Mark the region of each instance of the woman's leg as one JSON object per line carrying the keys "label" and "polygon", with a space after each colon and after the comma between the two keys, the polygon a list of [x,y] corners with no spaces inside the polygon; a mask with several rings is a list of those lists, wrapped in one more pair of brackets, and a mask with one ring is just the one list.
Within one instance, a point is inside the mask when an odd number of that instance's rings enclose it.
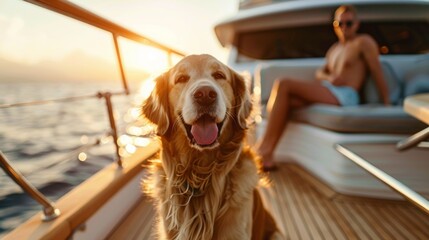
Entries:
{"label": "woman's leg", "polygon": [[296,108],[315,103],[322,103],[338,105],[338,102],[328,89],[321,85],[320,82],[312,81],[307,81],[288,79],[275,80],[267,106],[268,116],[268,120],[266,130],[263,136],[259,141],[257,145],[257,151],[263,159],[263,167],[268,170],[274,167],[273,157],[273,153],[279,140],[282,135],[288,119],[291,108]]}

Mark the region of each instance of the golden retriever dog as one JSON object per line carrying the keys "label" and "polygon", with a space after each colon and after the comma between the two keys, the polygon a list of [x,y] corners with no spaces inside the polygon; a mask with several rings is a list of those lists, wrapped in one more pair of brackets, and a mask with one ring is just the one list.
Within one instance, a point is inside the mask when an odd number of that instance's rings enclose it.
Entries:
{"label": "golden retriever dog", "polygon": [[280,235],[271,215],[264,208],[258,192],[256,188],[260,179],[255,156],[245,142],[247,122],[252,107],[248,90],[242,77],[210,55],[192,55],[184,58],[179,63],[156,79],[156,86],[142,107],[143,115],[156,125],[156,130],[161,142],[162,147],[159,159],[152,162],[150,176],[143,181],[144,191],[154,198],[158,214],[158,226],[157,233],[161,239],[279,239]]}

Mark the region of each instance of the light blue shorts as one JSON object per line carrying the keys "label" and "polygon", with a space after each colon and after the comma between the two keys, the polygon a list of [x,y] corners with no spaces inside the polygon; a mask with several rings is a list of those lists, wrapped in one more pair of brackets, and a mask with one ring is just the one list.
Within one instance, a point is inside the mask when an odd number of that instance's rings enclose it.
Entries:
{"label": "light blue shorts", "polygon": [[336,86],[326,80],[324,80],[323,82],[322,80],[322,85],[329,89],[330,91],[336,98],[339,102],[341,106],[355,106],[359,104],[360,100],[359,96],[357,92],[354,88],[346,86]]}

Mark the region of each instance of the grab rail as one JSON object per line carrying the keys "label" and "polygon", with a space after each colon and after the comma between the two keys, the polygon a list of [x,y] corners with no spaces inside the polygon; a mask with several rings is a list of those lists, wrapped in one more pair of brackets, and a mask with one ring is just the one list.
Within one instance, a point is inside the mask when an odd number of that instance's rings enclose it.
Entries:
{"label": "grab rail", "polygon": [[336,144],[335,149],[349,159],[375,177],[395,191],[400,194],[404,197],[411,203],[415,206],[419,208],[425,213],[429,215],[429,201],[427,200],[421,195],[414,191],[404,184],[399,181],[378,168],[371,164],[363,158],[358,155],[340,144]]}
{"label": "grab rail", "polygon": [[52,202],[51,202],[41,193],[27,181],[25,177],[16,170],[10,163],[4,154],[0,150],[0,166],[20,187],[38,202],[43,206],[43,210],[42,219],[44,221],[50,221],[56,218],[60,215],[60,210],[56,208]]}

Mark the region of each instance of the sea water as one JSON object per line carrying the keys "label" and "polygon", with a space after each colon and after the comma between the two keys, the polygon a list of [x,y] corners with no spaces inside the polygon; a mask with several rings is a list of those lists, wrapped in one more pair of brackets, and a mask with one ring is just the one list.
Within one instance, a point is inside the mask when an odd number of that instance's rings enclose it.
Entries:
{"label": "sea water", "polygon": [[[62,102],[6,108],[0,108],[0,149],[13,165],[39,190],[46,195],[49,200],[54,201],[58,199],[77,185],[101,169],[115,160],[115,148],[111,140],[105,136],[110,130],[105,99],[91,98],[72,102]],[[122,91],[120,83],[82,82],[36,82],[8,81],[0,80],[0,105],[16,103],[95,94],[99,91],[110,91],[117,92]],[[40,205],[23,192],[19,186],[8,177],[0,167],[0,237],[42,209]],[[126,124],[122,119],[128,109],[133,107],[132,96],[113,96],[112,100],[119,133],[123,132]],[[103,144],[80,151],[75,150],[84,144],[92,142],[99,138],[103,140]]]}

